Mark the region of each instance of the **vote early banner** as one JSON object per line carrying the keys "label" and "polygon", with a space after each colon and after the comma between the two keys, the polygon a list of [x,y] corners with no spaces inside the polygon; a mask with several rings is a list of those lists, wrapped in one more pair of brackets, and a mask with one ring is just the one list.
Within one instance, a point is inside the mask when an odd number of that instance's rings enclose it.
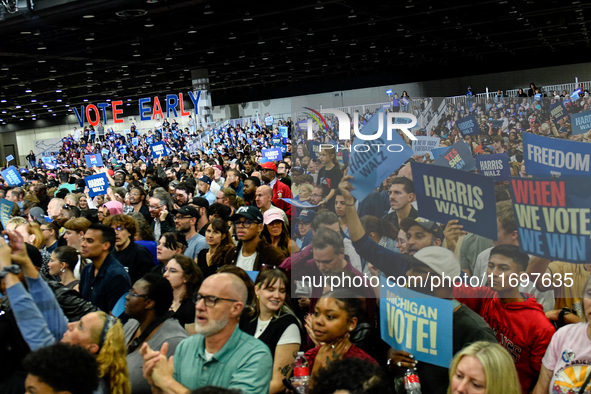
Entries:
{"label": "vote early banner", "polygon": [[5,170],[1,171],[2,178],[6,181],[8,185],[12,187],[16,186],[20,186],[24,184],[24,182],[18,171],[14,166],[11,166]]}
{"label": "vote early banner", "polygon": [[86,185],[90,190],[89,195],[92,198],[98,195],[104,195],[107,193],[107,189],[109,185],[108,179],[105,173],[99,173],[99,174],[88,176],[84,178]]}
{"label": "vote early banner", "polygon": [[566,179],[552,178],[511,178],[511,194],[519,238],[519,245],[522,252],[549,259],[581,264],[588,263],[591,257],[591,192],[591,179],[587,178]]}
{"label": "vote early banner", "polygon": [[586,133],[591,129],[591,109],[580,113],[571,115],[571,120],[572,134],[575,135]]}
{"label": "vote early banner", "polygon": [[481,130],[474,114],[469,115],[469,116],[459,119],[456,123],[462,136],[470,136],[474,135],[481,134]]}
{"label": "vote early banner", "polygon": [[540,136],[529,133],[523,133],[523,141],[524,161],[527,173],[532,176],[541,177],[559,176],[578,177],[588,177],[591,173],[590,169],[591,157],[591,152],[590,145],[584,142],[572,141]]}
{"label": "vote early banner", "polygon": [[267,160],[276,161],[281,161],[283,157],[282,154],[281,148],[272,148],[268,149],[262,149],[261,153],[262,153],[263,157],[269,159]]}
{"label": "vote early banner", "polygon": [[431,152],[435,148],[439,148],[440,138],[436,137],[416,136],[417,140],[412,140],[412,149],[414,155],[424,155]]}
{"label": "vote early banner", "polygon": [[509,161],[507,153],[500,153],[502,154],[479,155],[475,156],[478,173],[485,176],[493,177],[497,181],[509,180],[511,174],[510,169]]}
{"label": "vote early banner", "polygon": [[467,144],[462,141],[458,141],[436,159],[433,164],[437,165],[464,171],[470,171],[475,168],[476,163]]}
{"label": "vote early banner", "polygon": [[12,211],[14,207],[14,202],[9,201],[3,198],[1,199],[0,200],[0,221],[4,229],[8,228],[7,227],[8,221],[9,221],[12,214]]}
{"label": "vote early banner", "polygon": [[497,240],[497,226],[495,192],[493,178],[465,172],[448,168],[415,162],[411,162],[411,169],[413,174],[415,193],[421,217],[445,224],[450,220],[457,219],[465,231],[471,232],[493,240]]}
{"label": "vote early banner", "polygon": [[160,142],[149,145],[152,152],[152,158],[159,158],[164,157],[168,155],[164,142]]}
{"label": "vote early banner", "polygon": [[102,156],[98,154],[93,154],[91,155],[85,155],[85,161],[88,168],[92,168],[95,164],[98,168],[103,166]]}
{"label": "vote early banner", "polygon": [[382,284],[380,306],[380,323],[381,339],[393,348],[411,353],[417,361],[448,368],[453,356],[453,305],[452,301],[425,295],[409,289],[395,285],[391,282],[386,283],[386,279],[383,275],[380,279]]}

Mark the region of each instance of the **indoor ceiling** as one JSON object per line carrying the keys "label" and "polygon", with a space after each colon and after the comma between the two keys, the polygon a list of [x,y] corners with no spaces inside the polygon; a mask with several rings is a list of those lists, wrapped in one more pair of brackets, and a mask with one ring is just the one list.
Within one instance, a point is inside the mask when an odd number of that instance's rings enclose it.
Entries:
{"label": "indoor ceiling", "polygon": [[539,67],[589,61],[589,43],[586,18],[591,2],[540,0],[476,1],[444,0],[440,1],[400,0],[380,3],[355,0],[282,1],[122,0],[52,0],[18,1],[19,11],[12,14],[14,0],[2,0],[0,7],[0,123],[44,118],[67,114],[70,107],[118,98],[136,105],[138,98],[191,90],[191,70],[208,69],[213,103],[218,105],[336,90]]}

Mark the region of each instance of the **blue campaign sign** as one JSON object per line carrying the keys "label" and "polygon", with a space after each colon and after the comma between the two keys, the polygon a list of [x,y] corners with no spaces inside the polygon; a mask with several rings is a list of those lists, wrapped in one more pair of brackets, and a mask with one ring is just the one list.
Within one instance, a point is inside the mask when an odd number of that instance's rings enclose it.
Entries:
{"label": "blue campaign sign", "polygon": [[559,176],[580,177],[586,177],[590,175],[591,151],[588,143],[564,140],[560,139],[540,136],[529,133],[522,133],[523,141],[524,161],[527,173],[530,175],[541,177]]}
{"label": "blue campaign sign", "polygon": [[412,148],[414,155],[424,155],[431,152],[435,148],[439,147],[440,139],[439,137],[435,137],[417,136],[417,140],[412,140]]}
{"label": "blue campaign sign", "polygon": [[102,156],[97,154],[94,154],[90,155],[84,155],[87,167],[89,168],[95,165],[98,167],[102,167],[103,165]]}
{"label": "blue campaign sign", "polygon": [[509,161],[507,153],[500,154],[480,155],[475,156],[478,173],[485,176],[493,177],[497,181],[502,181],[509,180],[511,175]]}
{"label": "blue campaign sign", "polygon": [[164,142],[159,142],[157,143],[149,145],[152,152],[152,158],[160,158],[168,155]]}
{"label": "blue campaign sign", "polygon": [[105,173],[101,173],[94,175],[85,177],[84,179],[87,186],[90,190],[89,195],[91,198],[100,195],[104,195],[107,193],[107,189],[109,185],[108,179]]}
{"label": "blue campaign sign", "polygon": [[14,160],[14,156],[12,155],[10,155],[6,157],[6,161],[9,162],[13,160]]}
{"label": "blue campaign sign", "polygon": [[495,107],[498,109],[502,109],[504,106],[504,102],[502,101],[497,103],[496,102]]}
{"label": "blue campaign sign", "polygon": [[214,138],[213,141],[213,143],[217,144],[220,143],[221,139],[220,141],[220,138]]}
{"label": "blue campaign sign", "polygon": [[511,194],[519,238],[519,245],[522,252],[549,259],[581,264],[588,263],[591,257],[591,198],[591,180],[587,178],[567,179],[549,178],[545,179],[537,178],[511,178]]}
{"label": "blue campaign sign", "polygon": [[274,143],[273,146],[275,148],[279,148],[281,151],[282,155],[286,153],[287,153],[287,146],[279,143]]}
{"label": "blue campaign sign", "polygon": [[433,163],[438,166],[442,166],[464,171],[470,171],[475,168],[476,163],[467,144],[462,141],[458,141],[439,157]]}
{"label": "blue campaign sign", "polygon": [[463,226],[463,230],[474,233],[493,240],[497,240],[497,229],[496,206],[494,186],[494,179],[492,178],[443,167],[416,162],[412,162],[411,167],[414,181],[415,193],[421,217],[445,224],[450,220],[457,219]]}
{"label": "blue campaign sign", "polygon": [[295,199],[285,198],[280,198],[284,201],[296,207],[305,209],[316,208],[317,206],[310,203],[306,201],[296,201]]}
{"label": "blue campaign sign", "polygon": [[268,160],[275,161],[279,161],[283,159],[281,148],[273,148],[269,149],[264,149],[261,151],[264,158],[267,158]]}
{"label": "blue campaign sign", "polygon": [[380,280],[382,284],[380,306],[380,330],[382,340],[395,349],[410,352],[417,361],[423,362],[448,368],[453,356],[453,305],[452,301],[422,294],[415,291],[386,282],[386,278],[382,276]]}
{"label": "blue campaign sign", "polygon": [[150,136],[146,138],[146,142],[149,144],[153,143],[153,138],[154,137]]}
{"label": "blue campaign sign", "polygon": [[121,146],[120,149],[120,153],[123,154],[127,154],[127,147],[125,146]]}
{"label": "blue campaign sign", "polygon": [[14,166],[11,166],[5,170],[1,171],[1,174],[3,178],[7,183],[10,186],[20,186],[24,184],[24,182],[18,171]]}
{"label": "blue campaign sign", "polygon": [[456,123],[462,136],[464,137],[470,135],[470,136],[474,135],[481,134],[481,130],[474,114],[468,116],[458,120]]}
{"label": "blue campaign sign", "polygon": [[101,150],[101,154],[103,155],[107,155],[111,152],[107,149],[104,148]]}
{"label": "blue campaign sign", "polygon": [[410,100],[408,98],[404,97],[400,99],[400,101],[403,105],[407,106],[410,102]]}
{"label": "blue campaign sign", "polygon": [[559,120],[563,118],[568,115],[568,113],[562,104],[563,103],[555,103],[550,106],[550,114],[552,121],[556,124],[558,124]]}
{"label": "blue campaign sign", "polygon": [[591,109],[577,114],[571,114],[571,119],[572,135],[576,135],[585,133],[591,130]]}
{"label": "blue campaign sign", "polygon": [[3,198],[1,199],[0,200],[0,221],[4,229],[8,228],[7,227],[8,222],[10,219],[14,205],[14,202],[9,201]]}
{"label": "blue campaign sign", "polygon": [[256,282],[256,280],[260,272],[258,271],[245,271],[253,282]]}
{"label": "blue campaign sign", "polygon": [[133,137],[135,138],[132,138],[132,143],[135,147],[136,146],[139,144],[139,139],[137,137]]}
{"label": "blue campaign sign", "polygon": [[438,158],[450,148],[448,146],[444,146],[444,147],[433,148],[430,153],[430,156],[435,160]]}
{"label": "blue campaign sign", "polygon": [[48,164],[46,163],[50,163],[52,162],[52,158],[50,157],[42,157],[42,162]]}
{"label": "blue campaign sign", "polygon": [[498,128],[502,127],[502,126],[504,122],[503,120],[493,120],[491,123],[493,128]]}
{"label": "blue campaign sign", "polygon": [[[385,122],[379,122],[386,115],[383,109],[379,109],[377,113],[373,115],[364,127],[360,130],[360,134],[377,136],[377,138],[366,142],[356,136],[353,141],[349,161],[348,175],[354,176],[350,183],[356,188],[351,192],[357,200],[361,201],[402,165],[413,155],[413,151],[404,141],[397,132],[392,132],[390,136],[382,129],[380,134],[380,123],[382,127]],[[403,123],[398,120],[398,124]]]}
{"label": "blue campaign sign", "polygon": [[315,159],[319,159],[320,147],[321,143],[319,142],[310,140],[309,143],[309,148],[310,156],[311,160]]}
{"label": "blue campaign sign", "polygon": [[279,126],[278,128],[280,133],[282,137],[287,138],[288,136],[288,127],[284,126]]}

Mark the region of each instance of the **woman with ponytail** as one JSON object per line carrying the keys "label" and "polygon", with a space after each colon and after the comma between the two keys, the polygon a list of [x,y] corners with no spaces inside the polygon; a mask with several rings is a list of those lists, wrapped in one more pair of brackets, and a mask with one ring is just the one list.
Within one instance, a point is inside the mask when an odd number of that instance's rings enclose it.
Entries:
{"label": "woman with ponytail", "polygon": [[[60,342],[81,346],[96,356],[99,367],[100,384],[97,394],[131,394],[127,365],[123,326],[118,319],[103,312],[94,312],[84,315],[79,321],[67,323],[67,319],[55,297],[54,293],[40,275],[28,256],[23,239],[18,233],[5,231],[10,240],[10,246],[0,238],[0,270],[10,266],[3,279],[6,294],[11,301],[13,313],[22,335],[32,351]],[[26,280],[30,294],[21,281]]]}
{"label": "woman with ponytail", "polygon": [[75,268],[78,263],[80,257],[78,252],[75,248],[68,246],[57,247],[51,255],[50,260],[48,264],[49,274],[55,276],[60,276],[61,282],[65,287],[79,291],[79,280],[75,278],[74,271]]}
{"label": "woman with ponytail", "polygon": [[317,176],[317,184],[325,184],[330,190],[328,195],[318,203],[318,207],[322,205],[332,212],[335,212],[335,203],[334,198],[340,182],[343,176],[343,175],[336,157],[336,152],[335,147],[325,148],[326,145],[322,145],[319,154],[319,159],[322,165]]}

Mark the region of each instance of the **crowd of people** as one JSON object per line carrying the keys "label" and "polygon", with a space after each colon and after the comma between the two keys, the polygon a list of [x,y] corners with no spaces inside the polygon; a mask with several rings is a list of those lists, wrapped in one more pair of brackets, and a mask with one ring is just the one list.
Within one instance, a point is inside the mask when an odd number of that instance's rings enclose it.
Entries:
{"label": "crowd of people", "polygon": [[[496,182],[497,241],[465,231],[458,219],[441,224],[420,216],[410,162],[433,163],[430,155],[417,155],[398,168],[361,202],[354,199],[352,178],[334,145],[314,153],[300,119],[276,121],[267,114],[264,124],[197,130],[191,122],[184,128],[175,120],[159,120],[143,135],[133,125],[127,134],[99,125],[96,131],[86,127],[63,139],[63,147],[46,159],[28,155],[29,166],[20,170],[24,185],[11,185],[4,179],[0,196],[14,204],[3,226],[5,239],[0,239],[0,361],[0,393],[68,392],[72,394],[243,393],[254,394],[290,392],[297,352],[304,351],[309,364],[309,393],[404,393],[407,370],[417,373],[423,393],[587,393],[591,374],[591,291],[590,266],[530,256],[520,251],[520,240],[507,182]],[[567,117],[554,122],[548,108],[559,101],[571,114],[587,110],[591,98],[584,92],[575,101],[566,93],[545,97],[533,85],[531,95],[477,99],[470,90],[463,104],[454,105],[432,130],[417,130],[415,134],[439,137],[442,148],[464,139],[474,155],[508,152],[514,177],[528,177],[523,158],[524,133],[588,142],[591,132],[573,135]],[[380,287],[368,279],[381,276],[399,277],[458,276],[485,278],[479,287],[442,281],[439,286],[408,281],[409,289],[453,302],[451,342],[454,356],[448,368],[420,361],[412,353],[394,348],[381,339]],[[572,286],[527,285],[500,279],[524,273],[572,275]],[[474,113],[484,133],[475,137],[463,137],[456,122]],[[325,144],[338,139],[338,119],[328,117],[328,131],[315,124],[315,136]],[[110,183],[105,195],[93,196],[84,178],[104,173]],[[405,91],[386,111],[401,112],[417,109]],[[361,286],[329,286],[326,277],[360,278]],[[281,146],[282,160],[270,161],[262,150]],[[166,153],[155,158],[149,146],[164,141]],[[104,164],[88,166],[84,155],[100,155]],[[304,275],[325,280],[311,286],[301,280]],[[367,112],[360,122],[367,123],[375,113]]]}

